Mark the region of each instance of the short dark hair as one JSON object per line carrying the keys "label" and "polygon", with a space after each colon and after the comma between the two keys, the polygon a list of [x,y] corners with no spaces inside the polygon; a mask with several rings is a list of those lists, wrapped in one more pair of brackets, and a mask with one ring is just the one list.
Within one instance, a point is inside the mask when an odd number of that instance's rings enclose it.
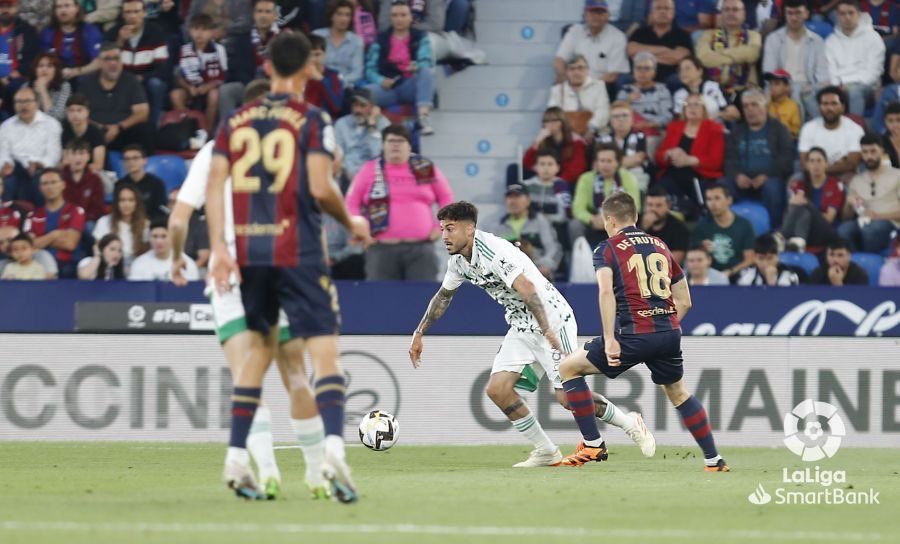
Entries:
{"label": "short dark hair", "polygon": [[726,186],[722,184],[717,182],[713,182],[706,185],[704,189],[704,194],[710,191],[715,190],[720,190],[724,193],[726,197],[732,197],[731,193]]}
{"label": "short dark hair", "polygon": [[342,8],[346,8],[350,9],[352,14],[355,10],[355,5],[349,0],[330,0],[326,6],[325,20],[328,26],[331,26],[333,17],[338,10]]}
{"label": "short dark hair", "polygon": [[600,152],[605,151],[609,151],[614,152],[617,163],[621,165],[622,159],[622,152],[620,148],[613,143],[598,143],[594,148],[592,156],[595,161]]}
{"label": "short dark hair", "polygon": [[105,41],[100,44],[99,54],[110,51],[117,50],[121,50],[121,48],[116,42],[112,41]]}
{"label": "short dark hair", "polygon": [[466,201],[459,201],[447,205],[440,209],[437,214],[438,221],[470,221],[474,224],[477,224],[478,210],[474,205]]}
{"label": "short dark hair", "polygon": [[896,114],[900,114],[900,102],[895,101],[887,104],[884,114],[885,119],[889,115]]}
{"label": "short dark hair", "polygon": [[34,247],[34,241],[29,234],[25,233],[20,233],[14,237],[10,240],[10,244],[21,241],[27,242],[31,247]]}
{"label": "short dark hair", "polygon": [[65,144],[64,149],[72,152],[77,151],[83,151],[91,154],[92,149],[89,142],[81,138],[74,138]]}
{"label": "short dark hair", "polygon": [[130,151],[135,151],[141,153],[142,157],[147,158],[147,153],[145,148],[141,144],[133,143],[134,144],[129,144],[124,147],[122,151],[122,155]]}
{"label": "short dark hair", "polygon": [[324,37],[316,34],[308,34],[307,37],[310,43],[310,51],[314,50],[325,51],[327,48],[327,43]]}
{"label": "short dark hair", "polygon": [[844,106],[846,106],[847,100],[846,93],[839,87],[834,85],[830,85],[822,88],[816,94],[816,100],[817,104],[821,102],[822,97],[825,95],[832,94],[837,96],[840,102]]}
{"label": "short dark hair", "polygon": [[55,167],[49,167],[42,170],[40,174],[38,179],[40,179],[44,176],[48,174],[54,174],[58,176],[62,181],[64,178],[62,172],[59,168]]}
{"label": "short dark hair", "polygon": [[835,9],[841,5],[847,5],[853,7],[858,11],[861,11],[861,6],[859,0],[839,0],[836,5]]}
{"label": "short dark hair", "polygon": [[155,229],[160,228],[168,229],[168,216],[158,216],[151,219],[149,230],[151,231]]}
{"label": "short dark hair", "polygon": [[122,0],[122,4],[131,3],[140,3],[143,9],[144,7],[145,9],[145,0]]}
{"label": "short dark hair", "polygon": [[772,254],[778,254],[778,244],[774,236],[770,234],[764,234],[757,238],[754,243],[753,250],[755,253],[767,255]]}
{"label": "short dark hair", "polygon": [[198,13],[192,16],[191,16],[188,22],[188,28],[213,29],[215,26],[215,22],[211,16],[205,13]]}
{"label": "short dark hair", "polygon": [[809,6],[807,0],[783,0],[782,9],[791,8],[797,8],[801,7],[806,8],[809,12]]}
{"label": "short dark hair", "polygon": [[844,249],[849,252],[851,250],[849,242],[843,238],[837,237],[827,244],[827,249],[831,251]]}
{"label": "short dark hair", "polygon": [[821,154],[825,159],[827,163],[828,160],[828,155],[826,151],[821,147],[817,146],[814,146],[807,151],[807,157],[808,159],[809,155],[815,152]]}
{"label": "short dark hair", "polygon": [[248,83],[244,91],[243,103],[251,102],[270,92],[271,86],[269,79],[256,79]]}
{"label": "short dark hair", "polygon": [[66,102],[66,108],[73,106],[81,106],[87,108],[89,111],[91,108],[90,103],[86,95],[79,93],[72,93]]}
{"label": "short dark hair", "polygon": [[399,124],[394,123],[386,127],[382,130],[382,140],[385,141],[389,135],[393,135],[401,137],[405,139],[408,143],[412,144],[412,138],[410,132],[406,126]]}
{"label": "short dark hair", "polygon": [[624,192],[618,192],[604,200],[601,207],[603,215],[607,217],[612,217],[619,221],[624,223],[636,221],[637,213],[637,207],[633,198],[628,194]]}
{"label": "short dark hair", "polygon": [[651,185],[648,189],[647,196],[659,197],[663,197],[668,199],[669,195],[664,186],[658,183]]}
{"label": "short dark hair", "polygon": [[711,259],[711,255],[709,251],[702,245],[696,244],[689,247],[688,252],[695,251],[699,251],[703,253],[706,257]]}
{"label": "short dark hair", "polygon": [[535,162],[542,157],[551,157],[558,164],[560,164],[560,159],[556,151],[552,149],[548,148],[542,148],[537,151],[535,155]]}
{"label": "short dark hair", "polygon": [[860,145],[876,145],[884,149],[884,143],[881,136],[878,135],[871,132],[867,132],[860,138]]}
{"label": "short dark hair", "polygon": [[311,48],[310,41],[300,32],[281,32],[268,44],[268,54],[272,67],[277,75],[284,77],[290,77],[304,68],[308,62]]}

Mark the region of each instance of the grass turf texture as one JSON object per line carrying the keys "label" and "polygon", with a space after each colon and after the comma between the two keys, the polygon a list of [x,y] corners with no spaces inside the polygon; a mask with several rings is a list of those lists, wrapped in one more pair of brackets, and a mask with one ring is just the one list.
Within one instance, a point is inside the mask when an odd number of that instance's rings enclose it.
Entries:
{"label": "grass turf texture", "polygon": [[[307,499],[299,450],[279,450],[277,454],[284,478],[285,497],[279,501],[250,503],[238,500],[220,484],[224,448],[218,444],[126,443],[0,443],[0,543],[43,543],[302,542],[394,543],[451,542],[578,542],[591,541],[691,543],[774,542],[900,542],[900,465],[897,450],[843,449],[832,459],[807,465],[783,448],[723,448],[734,471],[728,474],[705,474],[695,448],[659,447],[655,459],[643,459],[636,447],[615,447],[608,462],[579,468],[514,469],[509,466],[528,455],[525,446],[429,447],[399,446],[385,453],[352,447],[348,453],[362,497],[356,506]],[[747,496],[761,483],[769,493],[782,486],[807,491],[824,489],[817,484],[782,484],[782,466],[794,471],[818,464],[824,470],[846,470],[848,483],[831,487],[879,490],[881,506],[822,506],[752,505]]]}

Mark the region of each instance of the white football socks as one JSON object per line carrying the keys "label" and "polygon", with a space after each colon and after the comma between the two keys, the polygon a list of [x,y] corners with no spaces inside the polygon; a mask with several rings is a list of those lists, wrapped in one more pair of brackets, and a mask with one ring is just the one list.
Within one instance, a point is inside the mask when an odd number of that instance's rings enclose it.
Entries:
{"label": "white football socks", "polygon": [[316,416],[308,419],[292,419],[292,426],[303,454],[306,466],[306,482],[311,486],[321,485],[324,481],[321,474],[321,466],[324,459],[325,438],[324,433],[324,426],[320,417]]}
{"label": "white football socks", "polygon": [[513,426],[520,433],[538,449],[547,452],[552,452],[558,448],[553,441],[549,438],[542,428],[540,424],[533,414],[529,413],[528,415],[522,418],[512,421]]}
{"label": "white football socks", "polygon": [[260,481],[264,482],[271,478],[281,481],[281,476],[275,459],[273,439],[271,428],[271,412],[267,406],[261,405],[257,408],[247,439],[247,447],[258,468]]}
{"label": "white football socks", "polygon": [[606,400],[607,405],[606,410],[601,419],[605,422],[622,429],[626,431],[632,430],[636,424],[634,417],[618,408],[608,400]]}

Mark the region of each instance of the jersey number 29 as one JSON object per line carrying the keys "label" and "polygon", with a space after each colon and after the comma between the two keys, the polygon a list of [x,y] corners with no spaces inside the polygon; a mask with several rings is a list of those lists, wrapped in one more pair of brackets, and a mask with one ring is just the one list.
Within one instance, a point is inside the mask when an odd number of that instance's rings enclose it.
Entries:
{"label": "jersey number 29", "polygon": [[653,295],[665,299],[669,298],[671,294],[669,271],[669,264],[667,258],[661,253],[652,253],[645,257],[635,252],[627,262],[629,272],[636,272],[640,291],[643,298],[649,298]]}
{"label": "jersey number 29", "polygon": [[250,169],[262,160],[263,168],[270,174],[274,175],[274,180],[268,187],[269,193],[280,193],[284,188],[293,169],[296,158],[296,142],[292,133],[288,129],[280,128],[269,133],[262,138],[256,129],[249,127],[241,127],[233,132],[229,141],[229,146],[232,153],[237,153],[244,149],[243,155],[234,163],[232,170],[233,192],[258,193],[261,189],[261,177],[249,175]]}

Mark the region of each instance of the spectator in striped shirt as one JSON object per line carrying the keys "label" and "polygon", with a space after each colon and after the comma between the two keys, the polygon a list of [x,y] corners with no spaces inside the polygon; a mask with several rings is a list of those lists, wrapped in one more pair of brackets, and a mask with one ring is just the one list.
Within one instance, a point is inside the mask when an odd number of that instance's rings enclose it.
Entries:
{"label": "spectator in striped shirt", "polygon": [[29,230],[34,239],[36,249],[47,249],[56,259],[59,269],[59,277],[64,278],[74,278],[76,274],[76,261],[73,255],[79,245],[85,226],[85,215],[83,209],[64,200],[65,183],[59,170],[54,168],[48,168],[40,174],[40,190],[47,204],[29,214],[27,221]]}
{"label": "spectator in striped shirt", "polygon": [[208,15],[201,13],[192,17],[189,23],[190,41],[182,46],[176,73],[175,88],[169,93],[174,110],[194,109],[206,112],[207,126],[210,130],[216,126],[216,120],[220,86],[224,83],[228,71],[227,56],[224,47],[212,40],[214,28],[213,19]]}
{"label": "spectator in striped shirt", "polygon": [[30,68],[29,81],[36,93],[40,109],[58,121],[62,121],[65,116],[65,107],[71,92],[71,86],[69,82],[63,80],[61,62],[55,54],[45,52],[38,55]]}
{"label": "spectator in striped shirt", "polygon": [[657,66],[657,59],[651,52],[643,51],[635,55],[633,61],[633,71],[634,83],[622,87],[617,96],[617,100],[628,101],[639,116],[635,123],[635,128],[640,131],[658,131],[667,125],[672,118],[672,96],[664,84],[655,82]]}
{"label": "spectator in striped shirt", "polygon": [[150,109],[150,121],[153,127],[158,125],[165,98],[169,90],[169,79],[170,69],[167,37],[159,26],[153,22],[146,20],[146,12],[143,0],[123,0],[122,5],[122,21],[107,33],[106,39],[115,42],[120,48],[122,53],[121,57],[124,71],[132,73],[141,83],[147,95]]}

